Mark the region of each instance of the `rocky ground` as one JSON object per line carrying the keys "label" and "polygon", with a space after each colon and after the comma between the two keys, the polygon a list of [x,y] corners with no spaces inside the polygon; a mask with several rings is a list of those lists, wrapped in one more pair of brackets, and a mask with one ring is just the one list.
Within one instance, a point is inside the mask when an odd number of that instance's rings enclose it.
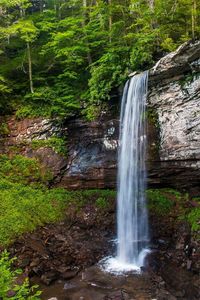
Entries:
{"label": "rocky ground", "polygon": [[110,241],[112,239],[114,230],[114,214],[111,207],[111,211],[98,208],[94,205],[89,204],[80,209],[78,209],[72,206],[67,209],[67,213],[65,221],[55,224],[51,224],[41,228],[34,232],[25,234],[13,244],[9,250],[12,255],[17,255],[18,259],[18,266],[24,268],[27,273],[31,276],[36,276],[40,277],[41,281],[47,285],[59,278],[65,279],[69,279],[75,276],[83,268],[94,264],[102,258],[112,252],[112,247]]}
{"label": "rocky ground", "polygon": [[24,269],[34,283],[38,283],[43,291],[42,299],[46,300],[55,297],[59,300],[91,300],[124,300],[129,299],[146,300],[150,299],[167,300],[195,300],[200,298],[200,279],[199,275],[200,263],[199,243],[191,234],[189,225],[182,221],[177,221],[175,211],[169,216],[160,216],[150,215],[151,231],[152,242],[151,247],[152,251],[148,258],[146,266],[143,270],[142,275],[132,274],[125,276],[115,276],[104,272],[96,265],[102,258],[115,252],[115,246],[112,241],[115,235],[115,207],[114,201],[107,207],[97,207],[91,203],[85,205],[81,209],[73,206],[67,209],[65,221],[55,224],[51,224],[41,228],[32,233],[25,234],[10,247],[9,251],[18,257],[17,264]]}

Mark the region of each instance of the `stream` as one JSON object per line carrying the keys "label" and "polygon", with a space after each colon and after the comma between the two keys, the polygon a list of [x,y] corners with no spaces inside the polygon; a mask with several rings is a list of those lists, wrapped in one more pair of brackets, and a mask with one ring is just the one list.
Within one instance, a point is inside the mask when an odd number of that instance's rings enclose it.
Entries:
{"label": "stream", "polygon": [[97,266],[93,266],[86,269],[81,272],[74,278],[70,280],[66,281],[59,280],[49,287],[39,284],[43,291],[42,298],[45,300],[54,297],[60,300],[106,300],[111,299],[116,300],[127,299],[136,299],[140,300],[147,299],[155,299],[156,295],[156,285],[153,281],[150,273],[143,273],[142,275],[136,274],[122,275],[117,276],[112,274],[106,273]]}
{"label": "stream", "polygon": [[37,278],[33,278],[34,283],[38,284],[43,292],[42,297],[43,300],[49,300],[47,299],[58,300],[157,300],[174,300],[178,299],[183,300],[188,300],[199,299],[199,289],[198,285],[199,281],[197,277],[195,282],[193,277],[189,272],[178,269],[174,265],[169,265],[165,270],[161,276],[152,271],[153,270],[144,271],[140,274],[132,273],[115,276],[117,275],[104,272],[99,266],[93,266],[85,269],[72,279],[68,280],[58,280],[48,287],[41,283]]}

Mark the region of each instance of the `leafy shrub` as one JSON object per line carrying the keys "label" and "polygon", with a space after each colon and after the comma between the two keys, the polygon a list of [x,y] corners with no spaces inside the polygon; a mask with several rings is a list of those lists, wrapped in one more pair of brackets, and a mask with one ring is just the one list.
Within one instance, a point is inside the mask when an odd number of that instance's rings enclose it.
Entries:
{"label": "leafy shrub", "polygon": [[29,284],[28,278],[27,278],[20,284],[17,283],[17,280],[18,276],[22,274],[22,270],[18,269],[16,270],[12,270],[12,264],[15,259],[9,259],[9,254],[5,251],[1,254],[0,259],[0,275],[1,273],[0,280],[0,298],[4,300],[39,300],[40,298],[41,292],[39,291],[34,291],[38,288],[35,286],[30,287]]}

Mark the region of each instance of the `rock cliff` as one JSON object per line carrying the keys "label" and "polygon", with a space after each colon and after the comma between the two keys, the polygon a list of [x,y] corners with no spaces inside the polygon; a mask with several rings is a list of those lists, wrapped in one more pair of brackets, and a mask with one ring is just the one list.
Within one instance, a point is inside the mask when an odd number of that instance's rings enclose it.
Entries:
{"label": "rock cliff", "polygon": [[[195,191],[200,188],[200,82],[200,41],[194,44],[185,43],[174,52],[162,58],[149,72],[149,84],[147,117],[148,121],[148,181],[150,186],[185,188]],[[10,133],[1,137],[1,152],[9,152],[14,148],[18,152],[30,157],[38,157],[43,165],[51,170],[53,174],[52,183],[57,186],[73,189],[78,188],[112,188],[116,186],[118,140],[119,130],[119,112],[111,107],[110,111],[95,121],[87,122],[81,119],[71,119],[60,124],[55,120],[38,119],[18,121],[13,117],[7,120]],[[67,157],[62,156],[50,147],[44,145],[34,150],[31,146],[32,140],[46,140],[53,136],[60,136],[66,138]]]}
{"label": "rock cliff", "polygon": [[[158,146],[159,162],[155,168],[158,172],[159,182],[161,185],[195,189],[199,186],[200,180],[200,139],[199,135],[200,131],[200,41],[195,44],[185,43],[174,52],[161,59],[150,72],[150,89],[148,99],[148,107],[152,109],[157,115],[157,126],[159,129],[159,141]],[[155,164],[152,164],[154,169]]]}

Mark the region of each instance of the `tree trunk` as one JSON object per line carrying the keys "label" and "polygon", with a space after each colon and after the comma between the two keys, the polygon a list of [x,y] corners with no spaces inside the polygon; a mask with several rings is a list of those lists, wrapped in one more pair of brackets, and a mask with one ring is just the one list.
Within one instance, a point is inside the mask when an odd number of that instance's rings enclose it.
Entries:
{"label": "tree trunk", "polygon": [[109,39],[110,43],[112,40],[111,34],[112,24],[112,15],[111,10],[112,0],[108,0],[109,8]]}
{"label": "tree trunk", "polygon": [[154,0],[148,0],[150,9],[153,11],[154,9]]}
{"label": "tree trunk", "polygon": [[194,0],[192,3],[192,38],[194,41],[195,37],[196,23],[196,11],[197,9],[196,0]]}
{"label": "tree trunk", "polygon": [[43,11],[43,4],[44,6],[43,0],[40,0],[39,5],[41,14]]}
{"label": "tree trunk", "polygon": [[31,93],[34,93],[33,83],[32,74],[32,66],[31,53],[30,44],[31,43],[27,42],[27,49],[28,61],[28,65],[29,77],[30,89]]}
{"label": "tree trunk", "polygon": [[[86,14],[87,4],[87,0],[83,0],[83,10],[84,8],[83,15],[83,28],[85,27],[87,18],[87,12]],[[87,58],[89,66],[91,63],[92,65],[92,60],[91,55],[89,50],[88,50],[87,54]],[[86,44],[88,45],[87,33],[86,36]],[[87,47],[89,48],[89,46]]]}

